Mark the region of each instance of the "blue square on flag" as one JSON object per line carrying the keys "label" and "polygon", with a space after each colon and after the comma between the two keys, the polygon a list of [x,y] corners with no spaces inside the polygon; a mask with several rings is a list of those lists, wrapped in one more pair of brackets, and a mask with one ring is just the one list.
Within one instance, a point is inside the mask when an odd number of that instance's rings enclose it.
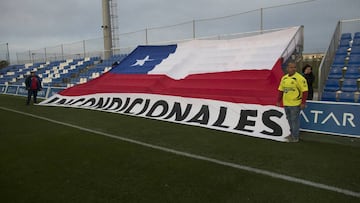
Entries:
{"label": "blue square on flag", "polygon": [[175,52],[177,45],[169,45],[167,46],[140,46],[135,49],[129,56],[122,61],[115,69],[111,70],[112,73],[131,74],[146,74],[150,71],[154,69],[155,66],[159,64],[171,54]]}

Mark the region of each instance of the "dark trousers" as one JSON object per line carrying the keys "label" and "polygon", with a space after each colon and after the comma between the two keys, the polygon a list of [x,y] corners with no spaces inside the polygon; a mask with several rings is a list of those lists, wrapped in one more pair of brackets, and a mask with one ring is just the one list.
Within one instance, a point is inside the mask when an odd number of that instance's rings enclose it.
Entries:
{"label": "dark trousers", "polygon": [[37,103],[37,90],[28,90],[28,93],[27,102],[25,103],[29,104],[31,99],[32,94],[33,95],[33,99],[34,103]]}
{"label": "dark trousers", "polygon": [[309,88],[308,91],[308,95],[307,100],[313,100],[313,88]]}

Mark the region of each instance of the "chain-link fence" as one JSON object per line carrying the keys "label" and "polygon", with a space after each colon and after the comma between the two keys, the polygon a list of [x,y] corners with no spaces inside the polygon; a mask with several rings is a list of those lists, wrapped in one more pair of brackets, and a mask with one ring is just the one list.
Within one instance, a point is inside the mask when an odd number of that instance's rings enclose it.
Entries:
{"label": "chain-link fence", "polygon": [[62,60],[70,58],[75,59],[96,56],[103,56],[103,38],[97,38],[95,39],[91,39],[67,44],[63,44],[56,46],[43,48],[43,49],[34,50],[30,50],[25,52],[16,53],[17,61],[18,64],[29,63],[35,63],[49,61],[53,61]]}
{"label": "chain-link fence", "polygon": [[[255,31],[259,31],[256,33],[261,33],[265,30],[303,25],[305,28],[304,33],[306,40],[304,50],[309,53],[317,53],[325,51],[329,40],[315,33],[322,21],[317,22],[318,19],[322,19],[323,12],[319,12],[319,8],[323,8],[325,4],[329,4],[329,0],[307,0],[303,1],[269,7],[262,8],[226,16],[206,19],[199,19],[180,23],[173,25],[148,28],[132,32],[119,34],[118,36],[112,36],[119,40],[119,43],[113,45],[113,54],[122,54],[131,52],[137,45],[164,44],[174,43],[191,39],[221,39],[238,36],[236,33],[249,33],[250,36]],[[85,40],[77,42],[50,47],[37,50],[30,50],[15,54],[17,63],[30,63],[63,59],[96,56],[104,57],[103,38],[96,38],[98,39]],[[334,25],[338,19],[330,23],[321,31],[324,33],[332,33]],[[332,4],[340,2],[330,0]],[[306,14],[311,13],[311,15]]]}

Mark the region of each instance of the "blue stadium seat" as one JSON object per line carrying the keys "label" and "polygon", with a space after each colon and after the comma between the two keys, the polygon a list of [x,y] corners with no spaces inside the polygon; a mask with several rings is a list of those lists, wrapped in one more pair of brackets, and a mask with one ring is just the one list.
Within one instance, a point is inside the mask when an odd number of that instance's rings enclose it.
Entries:
{"label": "blue stadium seat", "polygon": [[342,91],[349,92],[353,92],[358,91],[357,82],[357,80],[355,79],[345,79],[342,84],[341,89]]}
{"label": "blue stadium seat", "polygon": [[355,46],[351,48],[350,56],[351,55],[360,55],[360,46]]}
{"label": "blue stadium seat", "polygon": [[335,56],[333,63],[333,65],[337,65],[335,66],[340,65],[344,65],[345,61],[345,56],[341,55],[339,56]]}
{"label": "blue stadium seat", "polygon": [[330,79],[339,79],[343,77],[343,66],[333,66],[335,67],[331,67],[330,70],[328,77]]}
{"label": "blue stadium seat", "polygon": [[6,84],[4,83],[8,81],[8,79],[4,78],[0,78],[0,84]]}
{"label": "blue stadium seat", "polygon": [[348,41],[352,40],[352,34],[350,33],[343,33],[341,36],[341,40],[350,40]]}
{"label": "blue stadium seat", "polygon": [[339,47],[336,52],[336,56],[344,55],[344,56],[348,55],[348,47]]}
{"label": "blue stadium seat", "polygon": [[360,65],[348,65],[347,68],[352,69],[357,69],[355,68],[360,69]]}
{"label": "blue stadium seat", "polygon": [[338,79],[328,79],[326,82],[324,90],[327,91],[336,91],[340,89],[340,83]]}
{"label": "blue stadium seat", "polygon": [[339,94],[339,100],[337,101],[342,102],[355,102],[355,92],[343,92]]}
{"label": "blue stadium seat", "polygon": [[348,40],[341,40],[339,44],[339,47],[344,47],[349,48],[350,46],[350,41]]}
{"label": "blue stadium seat", "polygon": [[354,39],[352,45],[352,47],[356,47],[360,46],[360,38],[356,38],[358,39]]}
{"label": "blue stadium seat", "polygon": [[356,79],[360,78],[360,68],[356,67],[348,67],[344,76],[346,78],[352,79]]}
{"label": "blue stadium seat", "polygon": [[330,91],[324,91],[322,95],[322,96],[321,100],[324,101],[337,101],[336,92]]}
{"label": "blue stadium seat", "polygon": [[353,53],[350,57],[349,62],[348,60],[348,64],[349,66],[360,65],[360,54],[358,55],[353,55]]}
{"label": "blue stadium seat", "polygon": [[354,37],[354,39],[359,39],[360,37],[360,32],[355,32]]}

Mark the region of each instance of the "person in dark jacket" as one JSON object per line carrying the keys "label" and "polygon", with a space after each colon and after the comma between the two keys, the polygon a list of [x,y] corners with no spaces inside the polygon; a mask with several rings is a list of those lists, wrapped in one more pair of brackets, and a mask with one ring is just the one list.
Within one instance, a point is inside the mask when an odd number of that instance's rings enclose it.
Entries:
{"label": "person in dark jacket", "polygon": [[42,88],[41,84],[41,80],[39,76],[36,75],[34,71],[32,71],[30,76],[27,77],[25,81],[26,87],[26,88],[28,91],[28,95],[26,103],[28,106],[30,103],[31,97],[33,94],[33,99],[34,103],[37,103],[37,92],[41,90]]}
{"label": "person in dark jacket", "polygon": [[315,79],[314,75],[312,71],[312,67],[308,64],[307,64],[303,67],[302,71],[303,75],[305,78],[307,82],[308,86],[308,95],[307,100],[312,100],[313,98],[313,84],[315,80]]}

